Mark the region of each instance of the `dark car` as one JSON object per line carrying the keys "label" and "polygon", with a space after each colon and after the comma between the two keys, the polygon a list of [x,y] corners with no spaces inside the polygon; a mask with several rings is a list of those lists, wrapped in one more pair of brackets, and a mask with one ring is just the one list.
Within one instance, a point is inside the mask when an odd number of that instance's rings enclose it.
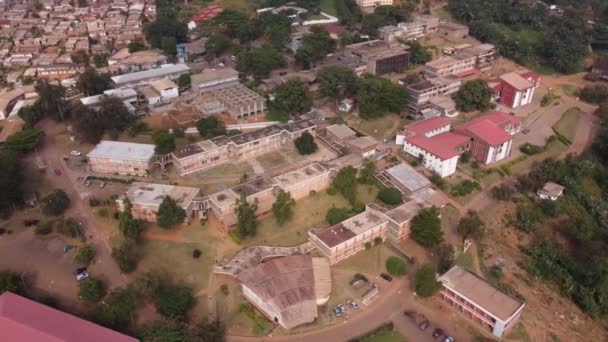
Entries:
{"label": "dark car", "polygon": [[444,331],[442,329],[438,328],[436,328],[433,333],[433,335],[432,333],[433,338],[437,338],[443,335],[444,333]]}
{"label": "dark car", "polygon": [[421,330],[425,330],[430,326],[430,322],[425,320],[426,321],[421,322],[418,326],[420,329]]}
{"label": "dark car", "polygon": [[390,282],[392,281],[392,277],[389,275],[385,273],[381,273],[380,276],[387,281]]}
{"label": "dark car", "polygon": [[80,267],[76,269],[73,272],[74,275],[77,275],[83,273],[87,271],[87,268],[85,267]]}

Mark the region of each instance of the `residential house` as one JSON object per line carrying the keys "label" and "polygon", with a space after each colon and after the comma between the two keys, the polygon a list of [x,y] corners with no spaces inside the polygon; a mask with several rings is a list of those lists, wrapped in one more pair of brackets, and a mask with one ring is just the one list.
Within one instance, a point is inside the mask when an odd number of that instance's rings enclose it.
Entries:
{"label": "residential house", "polygon": [[530,104],[533,99],[535,89],[539,87],[540,83],[540,76],[534,72],[526,70],[522,71],[510,72],[488,81],[489,87],[493,90],[494,94],[492,99],[495,103],[507,106],[511,108],[518,108]]}

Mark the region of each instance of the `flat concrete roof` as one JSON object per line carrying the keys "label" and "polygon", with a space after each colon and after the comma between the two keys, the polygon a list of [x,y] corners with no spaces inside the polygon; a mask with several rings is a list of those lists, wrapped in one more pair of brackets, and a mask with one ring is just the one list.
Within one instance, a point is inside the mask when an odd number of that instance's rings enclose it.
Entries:
{"label": "flat concrete roof", "polygon": [[199,142],[183,146],[176,149],[173,153],[176,158],[180,159],[204,152],[210,151],[218,148],[218,145],[211,140],[204,140]]}
{"label": "flat concrete roof", "polygon": [[235,203],[235,201],[239,199],[239,196],[231,189],[226,189],[209,195],[209,198],[216,203],[217,203],[218,206],[223,207],[229,205],[231,205]]}
{"label": "flat concrete roof", "polygon": [[242,184],[233,187],[232,190],[237,194],[244,193],[247,197],[258,193],[272,188],[273,184],[270,180],[264,177],[259,177],[257,178]]}
{"label": "flat concrete roof", "polygon": [[412,193],[427,186],[430,185],[430,181],[415,170],[415,169],[408,165],[403,163],[388,169],[386,172]]}
{"label": "flat concrete roof", "polygon": [[454,267],[438,278],[445,287],[460,294],[484,309],[493,315],[504,321],[513,316],[524,304],[524,303],[515,298],[508,295],[498,289],[484,279],[469,271],[459,266]]}
{"label": "flat concrete roof", "polygon": [[191,75],[191,84],[198,86],[199,84],[226,78],[231,78],[238,77],[239,73],[235,69],[231,68],[225,68],[221,69],[205,69],[201,71],[201,73]]}
{"label": "flat concrete roof", "polygon": [[276,184],[282,189],[286,189],[292,186],[318,176],[329,171],[325,167],[318,163],[313,163],[311,164],[296,170],[282,174],[278,176],[273,179]]}
{"label": "flat concrete roof", "polygon": [[172,75],[173,74],[186,72],[190,70],[188,66],[184,64],[166,64],[158,68],[115,76],[111,78],[114,83],[118,85],[141,81],[148,79],[153,78]]}
{"label": "flat concrete roof", "polygon": [[387,219],[379,212],[368,207],[365,211],[333,226],[320,230],[312,230],[311,232],[315,235],[328,246],[331,248],[349,240],[354,237],[362,234],[387,221]]}
{"label": "flat concrete roof", "polygon": [[127,198],[134,204],[146,205],[159,207],[166,195],[168,196],[176,201],[179,206],[185,209],[189,206],[194,198],[199,195],[201,189],[189,187],[175,186],[163,184],[146,183],[142,182],[135,182],[127,191]]}
{"label": "flat concrete roof", "polygon": [[358,149],[363,150],[369,149],[373,147],[377,146],[378,142],[373,138],[368,136],[363,136],[365,137],[359,137],[348,140],[346,143],[351,146]]}
{"label": "flat concrete roof", "polygon": [[347,126],[343,124],[335,124],[326,128],[326,132],[327,131],[337,137],[338,139],[343,140],[351,138],[355,136],[356,136],[356,132],[351,129]]}
{"label": "flat concrete roof", "polygon": [[123,142],[103,140],[90,152],[86,155],[90,158],[106,158],[125,159],[148,162],[154,155],[155,146],[151,144],[146,144]]}
{"label": "flat concrete roof", "polygon": [[408,202],[386,212],[385,215],[394,221],[399,224],[410,221],[420,210],[424,208],[431,207],[431,205],[426,203],[412,200]]}

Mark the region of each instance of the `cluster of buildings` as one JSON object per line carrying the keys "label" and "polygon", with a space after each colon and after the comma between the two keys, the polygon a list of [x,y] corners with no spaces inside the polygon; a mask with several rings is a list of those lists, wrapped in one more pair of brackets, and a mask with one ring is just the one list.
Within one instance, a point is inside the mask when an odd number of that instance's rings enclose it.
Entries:
{"label": "cluster of buildings", "polygon": [[83,66],[71,60],[71,54],[77,51],[84,51],[91,55],[105,53],[109,50],[108,46],[115,48],[125,47],[132,41],[143,38],[142,17],[155,18],[155,4],[148,0],[125,1],[121,0],[111,0],[103,4],[92,3],[86,7],[77,7],[71,2],[55,0],[43,0],[35,3],[27,1],[10,1],[2,4],[0,14],[0,59],[4,66],[13,66],[28,67],[22,76],[64,79],[83,71]]}
{"label": "cluster of buildings", "polygon": [[512,136],[521,130],[521,119],[503,112],[494,112],[471,120],[452,129],[450,121],[442,117],[435,117],[419,121],[405,126],[396,136],[396,144],[404,146],[404,151],[415,157],[423,156],[423,166],[435,172],[442,177],[446,177],[455,173],[459,157],[466,152],[483,165],[488,165],[503,160],[509,156],[512,148]]}

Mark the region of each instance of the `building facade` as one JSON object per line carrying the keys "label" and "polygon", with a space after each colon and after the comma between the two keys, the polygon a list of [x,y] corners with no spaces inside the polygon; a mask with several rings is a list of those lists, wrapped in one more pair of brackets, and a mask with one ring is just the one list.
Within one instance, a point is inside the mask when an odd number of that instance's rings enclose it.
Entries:
{"label": "building facade", "polygon": [[150,144],[142,144],[112,141],[102,141],[91,151],[87,155],[89,167],[92,172],[139,176],[147,176],[153,165],[154,152],[155,146]]}
{"label": "building facade", "polygon": [[175,186],[169,185],[137,182],[132,184],[127,191],[125,196],[121,197],[116,200],[117,206],[119,211],[123,211],[126,209],[125,204],[125,197],[131,204],[131,213],[134,218],[144,220],[150,222],[157,222],[157,214],[160,206],[165,197],[170,197],[186,212],[186,221],[194,215],[196,207],[194,201],[200,194],[200,189],[196,188]]}
{"label": "building facade", "polygon": [[488,84],[494,93],[493,102],[513,108],[518,108],[530,104],[533,99],[535,89],[539,87],[540,83],[540,76],[533,72],[525,70],[527,71],[511,72],[502,75],[497,78],[489,80]]}
{"label": "building facade", "polygon": [[394,72],[398,73],[404,71],[409,65],[410,56],[407,46],[400,44],[389,44],[381,40],[374,40],[350,45],[345,47],[345,52],[347,56],[360,58],[361,62],[366,63],[366,72],[376,75],[381,75]]}
{"label": "building facade", "polygon": [[462,85],[462,80],[455,76],[449,75],[447,76],[428,79],[408,86],[407,87],[409,97],[408,100],[408,106],[413,109],[416,110],[423,108],[434,98],[450,95],[456,93]]}

